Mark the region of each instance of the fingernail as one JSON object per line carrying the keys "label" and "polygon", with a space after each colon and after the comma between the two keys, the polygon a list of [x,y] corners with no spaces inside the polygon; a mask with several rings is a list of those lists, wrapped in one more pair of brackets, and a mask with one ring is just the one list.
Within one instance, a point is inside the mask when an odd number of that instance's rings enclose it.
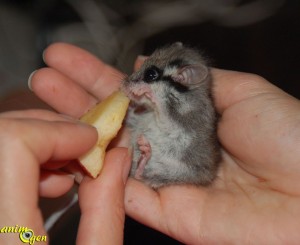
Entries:
{"label": "fingernail", "polygon": [[124,158],[124,162],[123,160],[125,166],[124,166],[122,175],[123,179],[124,186],[126,183],[129,175],[130,167],[131,169],[132,154],[133,150],[132,152],[132,147],[129,147],[128,150],[128,152]]}
{"label": "fingernail", "polygon": [[44,63],[46,63],[45,60],[45,52],[46,50],[47,49],[43,50],[42,55],[42,59]]}
{"label": "fingernail", "polygon": [[31,84],[33,75],[37,72],[35,71],[37,70],[33,71],[30,75],[28,79],[28,88],[32,91],[33,91],[32,88]]}
{"label": "fingernail", "polygon": [[76,183],[79,184],[81,183],[84,177],[81,173],[77,172],[74,173],[74,178]]}
{"label": "fingernail", "polygon": [[67,174],[67,177],[73,180],[75,180],[75,177],[77,177],[73,174]]}

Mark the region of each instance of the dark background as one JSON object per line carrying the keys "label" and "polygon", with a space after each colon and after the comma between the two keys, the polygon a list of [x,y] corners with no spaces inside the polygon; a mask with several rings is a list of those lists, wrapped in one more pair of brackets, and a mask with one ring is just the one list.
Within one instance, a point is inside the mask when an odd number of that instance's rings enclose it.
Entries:
{"label": "dark background", "polygon": [[[1,0],[0,5],[0,69],[0,78],[1,100],[5,102],[8,97],[20,93],[27,94],[27,78],[32,71],[44,65],[41,57],[44,49],[50,44],[57,41],[69,42],[88,49],[100,58],[126,72],[130,73],[134,58],[139,54],[149,54],[157,47],[169,43],[180,41],[191,46],[201,49],[210,60],[212,65],[220,68],[254,73],[262,76],[295,97],[300,98],[300,69],[299,65],[300,47],[300,0],[283,0],[239,1],[235,0],[211,1],[198,1],[200,8],[196,11],[191,10],[190,14],[180,10],[175,14],[167,9],[175,5],[175,1],[142,1],[134,0],[88,1],[28,0]],[[170,239],[142,226],[128,218],[125,227],[125,244],[179,244]],[[75,206],[56,225],[50,233],[52,240],[52,244],[73,244],[78,221],[79,209]],[[220,7],[219,13],[214,6],[206,7],[212,3]],[[160,14],[161,9],[165,9],[161,18]],[[155,7],[147,6],[155,2]],[[104,16],[98,18],[100,11]],[[188,1],[176,1],[184,3]],[[106,24],[102,25],[104,19]]]}
{"label": "dark background", "polygon": [[[99,1],[95,0],[82,1],[35,0],[0,0],[0,53],[0,98],[18,88],[27,89],[27,78],[31,71],[43,65],[42,60],[42,51],[51,43],[58,41],[70,42],[89,50],[100,58],[126,72],[130,74],[133,61],[138,53],[150,54],[156,47],[176,41],[180,41],[191,46],[201,49],[210,58],[213,66],[221,68],[255,73],[262,76],[296,97],[300,98],[299,82],[300,74],[298,58],[300,54],[300,0],[250,0],[246,1],[230,0],[195,1],[199,6],[200,11],[190,14],[178,12],[172,15],[168,12],[168,6],[172,6],[175,1],[170,0],[156,1],[122,0]],[[160,3],[164,5],[164,15],[171,17],[154,22],[160,18],[155,16],[161,10]],[[213,5],[208,3],[213,3],[225,12],[220,14]],[[187,3],[193,1],[178,0],[177,2]],[[100,25],[104,18],[108,25]],[[152,18],[144,19],[150,12]],[[147,6],[156,3],[153,9]],[[96,18],[100,12],[104,16]],[[233,10],[224,11],[225,7]],[[96,6],[88,6],[91,2]]]}

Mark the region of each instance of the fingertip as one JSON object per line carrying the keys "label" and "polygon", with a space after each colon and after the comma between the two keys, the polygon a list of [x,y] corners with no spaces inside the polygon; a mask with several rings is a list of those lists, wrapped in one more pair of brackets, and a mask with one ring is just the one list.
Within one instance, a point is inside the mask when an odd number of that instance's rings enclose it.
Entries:
{"label": "fingertip", "polygon": [[52,43],[54,44],[50,44],[46,49],[45,48],[42,54],[42,58],[44,62],[44,63],[48,64],[47,60],[49,59],[49,56],[51,56],[52,52],[56,50],[56,47],[58,47],[62,44],[60,43]]}
{"label": "fingertip", "polygon": [[96,144],[97,141],[99,136],[98,133],[97,129],[92,125],[82,122],[79,120],[75,120],[74,122],[77,126],[82,128],[84,131],[82,132],[83,138],[84,136],[86,140],[87,138],[89,142],[92,146]]}
{"label": "fingertip", "polygon": [[35,92],[40,90],[41,87],[43,87],[44,83],[43,84],[44,79],[48,77],[48,73],[50,73],[50,69],[48,68],[40,68],[40,69],[33,71],[30,75],[28,79],[28,86],[30,90]]}
{"label": "fingertip", "polygon": [[48,62],[52,60],[52,59],[56,57],[56,54],[60,53],[62,51],[67,48],[72,47],[76,47],[73,45],[61,42],[56,42],[51,44],[43,51],[42,56],[43,61],[47,64],[48,64]]}
{"label": "fingertip", "polygon": [[98,136],[97,131],[94,127],[82,123],[77,121],[55,121],[45,125],[45,131],[48,131],[43,135],[37,136],[41,142],[47,139],[48,149],[44,146],[36,145],[37,150],[40,149],[44,149],[44,152],[40,152],[37,154],[40,162],[44,162],[50,159],[53,161],[64,161],[78,158],[87,152],[96,144]]}
{"label": "fingertip", "polygon": [[[39,98],[48,104],[52,107],[56,109],[55,105],[60,99],[59,100],[60,93],[57,93],[61,90],[59,87],[62,83],[58,84],[57,80],[58,81],[62,81],[63,79],[60,74],[56,71],[48,67],[43,67],[32,72],[29,77],[28,81],[28,85],[29,89],[35,93]],[[57,97],[54,99],[55,95]]]}
{"label": "fingertip", "polygon": [[134,65],[134,69],[135,71],[139,69],[148,57],[148,56],[139,55],[136,59]]}
{"label": "fingertip", "polygon": [[47,81],[49,77],[51,77],[53,72],[52,69],[51,69],[47,67],[43,67],[32,72],[29,77],[28,80],[28,86],[30,90],[36,93],[37,92],[44,92],[45,88],[44,86],[46,85],[47,87]]}
{"label": "fingertip", "polygon": [[39,192],[42,197],[55,198],[63,195],[69,191],[72,187],[74,184],[75,175],[70,174],[59,171],[51,171],[43,170],[41,173],[39,185]]}
{"label": "fingertip", "polygon": [[[125,185],[127,181],[130,169],[131,163],[132,153],[130,149],[124,148],[118,147],[120,148],[114,148],[109,151],[106,156],[104,165],[103,170],[103,178],[106,178],[106,176],[114,174],[118,174],[118,179],[122,178],[123,184]],[[108,174],[105,173],[108,172]]]}
{"label": "fingertip", "polygon": [[[102,205],[102,201],[105,199],[107,203],[112,203],[124,196],[124,179],[128,180],[127,179],[131,161],[131,156],[129,156],[127,148],[114,148],[107,153],[105,159],[104,165],[102,170],[100,174],[96,179],[92,179],[86,176],[85,176],[80,185],[79,190],[79,195],[82,207],[86,208],[93,206]],[[90,202],[86,200],[94,200],[98,196],[97,201]]]}

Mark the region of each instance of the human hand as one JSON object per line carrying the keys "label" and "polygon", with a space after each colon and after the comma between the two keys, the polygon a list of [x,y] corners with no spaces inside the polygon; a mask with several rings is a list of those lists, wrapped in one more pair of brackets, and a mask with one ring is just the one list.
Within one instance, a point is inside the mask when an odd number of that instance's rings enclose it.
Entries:
{"label": "human hand", "polygon": [[[68,164],[68,161],[77,158],[91,148],[97,140],[96,130],[75,120],[49,111],[39,110],[30,110],[26,111],[13,111],[0,114],[0,129],[1,133],[0,144],[1,167],[0,176],[1,182],[0,191],[1,199],[0,206],[1,228],[6,226],[13,227],[17,225],[28,228],[33,230],[35,235],[45,236],[42,218],[38,205],[38,196],[55,197],[66,193],[74,183],[74,176],[62,171],[62,167]],[[80,204],[82,213],[78,237],[78,244],[89,244],[93,241],[105,242],[109,241],[115,244],[121,244],[124,219],[124,188],[130,165],[130,161],[127,150],[119,148],[113,150],[108,153],[101,176],[95,180],[85,177],[79,189]],[[16,244],[19,240],[17,234],[1,234],[0,239],[0,244]],[[98,227],[101,220],[101,227],[95,231],[89,227]],[[114,231],[108,230],[111,226],[115,227]],[[97,209],[100,205],[106,209]]]}
{"label": "human hand", "polygon": [[130,180],[126,193],[126,204],[128,214],[143,223],[159,230],[185,243],[192,244],[246,244],[254,242],[258,244],[296,244],[300,239],[299,233],[300,223],[300,191],[298,187],[300,182],[299,122],[300,108],[299,101],[285,93],[258,76],[230,71],[225,71],[214,69],[214,94],[217,109],[221,116],[218,126],[218,136],[223,148],[223,157],[216,181],[209,188],[200,188],[189,186],[172,186],[163,188],[156,192],[135,181]]}
{"label": "human hand", "polygon": [[[299,228],[300,224],[300,192],[298,186],[300,181],[299,148],[299,122],[300,108],[299,101],[283,92],[260,77],[250,74],[213,69],[214,87],[214,95],[217,109],[221,117],[218,127],[218,135],[223,148],[223,159],[220,166],[217,179],[210,187],[201,188],[192,186],[169,186],[155,191],[132,178],[127,182],[125,202],[127,212],[131,217],[180,241],[190,244],[201,244],[228,243],[245,244],[253,242],[263,244],[295,243],[300,240]],[[80,49],[65,44],[57,44],[50,47],[45,54],[45,62],[51,67],[37,72],[32,79],[32,89],[43,99],[59,111],[79,116],[97,100],[103,97],[101,86],[114,90],[123,76]],[[46,87],[51,85],[51,80],[59,74],[54,85],[64,97],[68,90],[76,91],[75,96],[71,95],[74,105],[67,107],[55,101],[53,94],[45,95]],[[92,97],[84,90],[91,91],[95,88]],[[75,101],[89,101],[81,105]]]}

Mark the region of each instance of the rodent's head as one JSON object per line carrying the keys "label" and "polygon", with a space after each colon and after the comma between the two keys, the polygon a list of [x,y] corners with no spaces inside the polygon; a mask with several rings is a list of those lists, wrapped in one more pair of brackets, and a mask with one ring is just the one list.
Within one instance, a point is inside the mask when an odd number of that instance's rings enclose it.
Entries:
{"label": "rodent's head", "polygon": [[208,67],[200,54],[196,50],[185,47],[180,43],[173,43],[175,44],[158,49],[148,58],[146,60],[140,69],[124,80],[122,87],[123,91],[135,102],[140,105],[154,107],[166,101],[166,98],[171,96],[179,101],[184,96],[189,92],[200,86],[203,81],[205,81],[209,73]]}

